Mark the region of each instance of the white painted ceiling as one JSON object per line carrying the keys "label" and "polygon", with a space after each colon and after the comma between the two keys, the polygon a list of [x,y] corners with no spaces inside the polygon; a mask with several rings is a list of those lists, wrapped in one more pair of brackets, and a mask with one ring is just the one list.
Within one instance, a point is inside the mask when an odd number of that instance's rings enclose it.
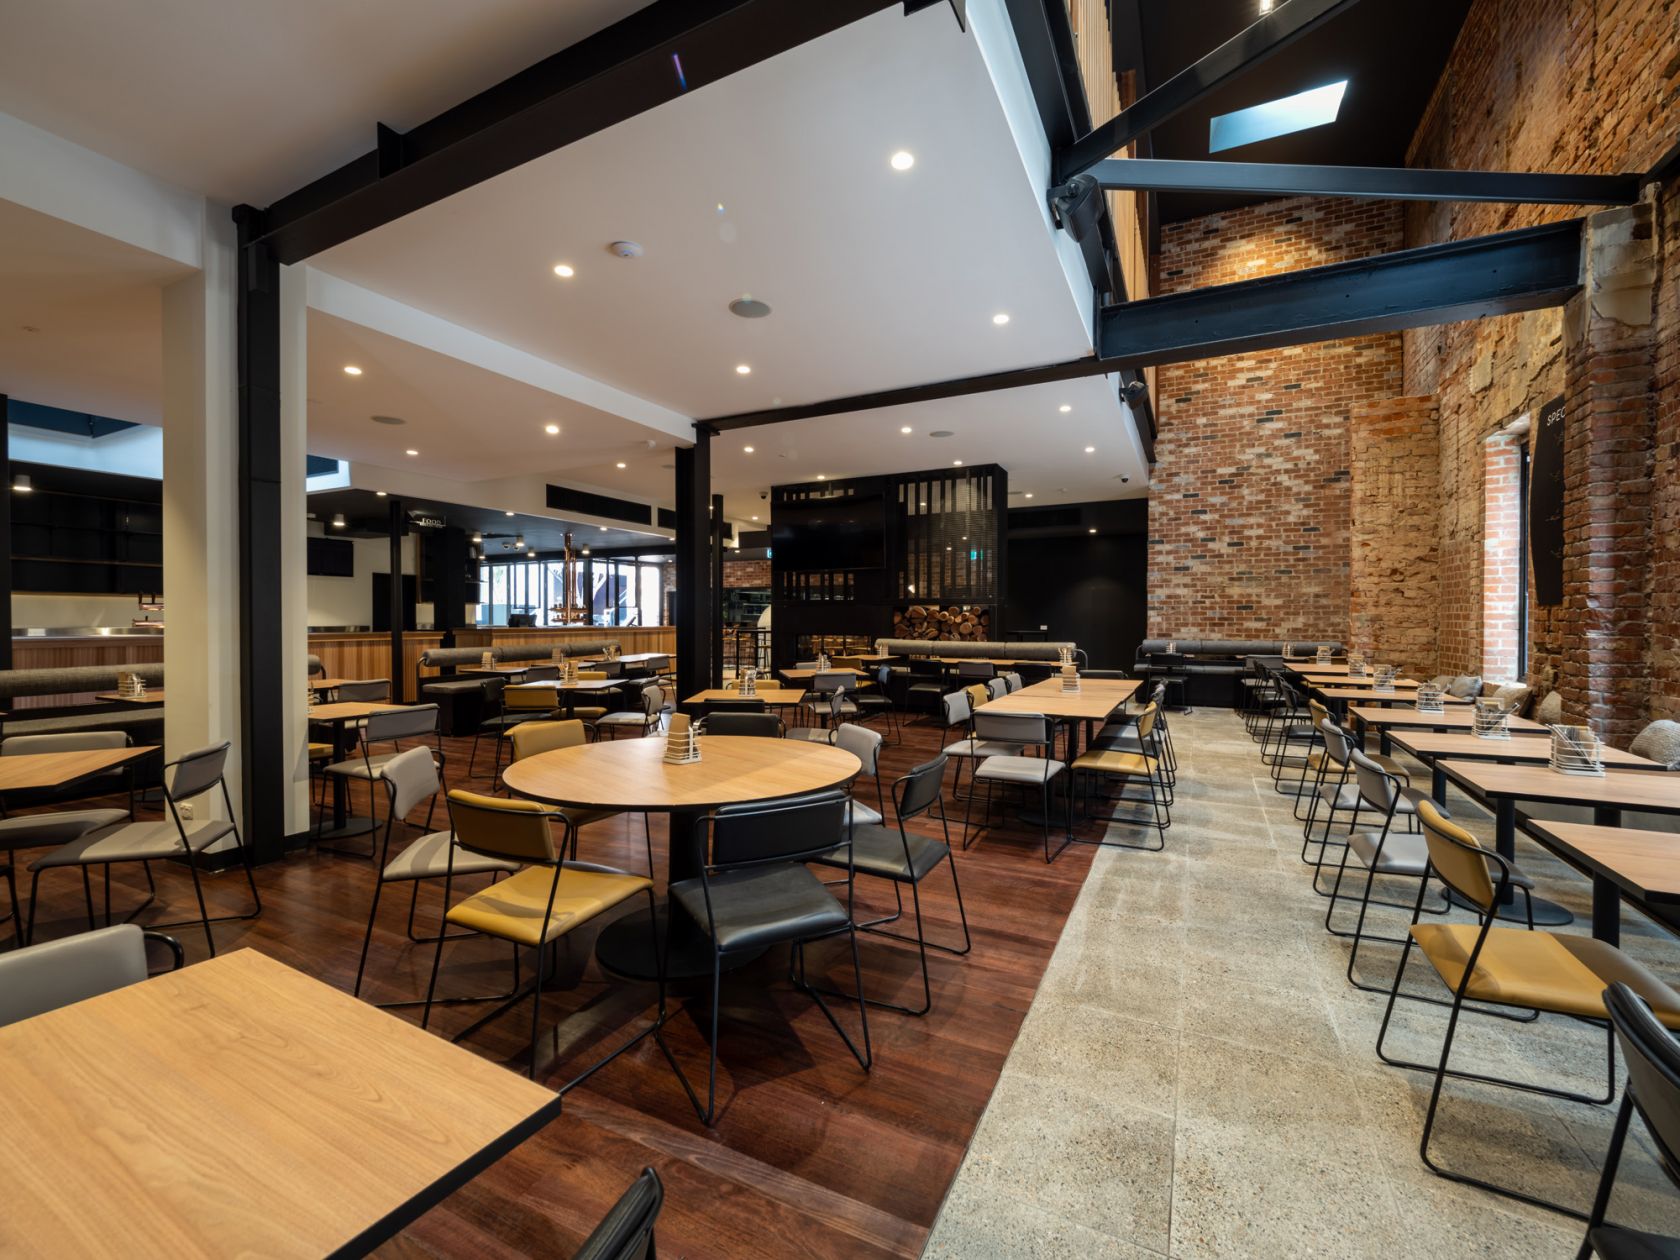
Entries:
{"label": "white painted ceiling", "polygon": [[[320,256],[311,265],[685,415],[703,417],[1077,357],[1090,351],[1084,325],[979,50],[941,5],[907,19],[895,8],[680,99]],[[374,118],[403,128],[639,6],[635,3],[406,0],[301,0],[281,6],[66,0],[10,15],[0,51],[0,109],[162,177],[226,200],[265,201],[367,149]],[[672,438],[624,418],[323,312],[309,314],[310,450],[461,482],[536,476],[669,502]],[[996,462],[1039,504],[1143,494],[1147,479],[1110,382],[1096,379],[744,431],[714,443],[714,480],[731,518],[746,524],[773,483]],[[16,397],[155,423],[161,408],[159,288],[181,273],[163,260],[0,202],[0,369]],[[741,321],[725,305],[746,292],[773,305],[769,319]],[[611,256],[607,244],[628,237],[645,248],[633,262]],[[911,172],[893,172],[887,158],[900,148],[917,156]],[[404,427],[373,425],[372,414],[402,416]],[[563,282],[551,270],[563,260],[578,272]]]}
{"label": "white painted ceiling", "polygon": [[264,204],[374,148],[376,122],[407,129],[644,6],[645,0],[316,0],[46,0],[5,5],[0,44],[0,110],[152,175],[227,204]]}
{"label": "white painted ceiling", "polygon": [[0,389],[17,398],[73,410],[156,424],[161,420],[162,342],[161,287],[190,273],[189,269],[161,257],[0,199]]}

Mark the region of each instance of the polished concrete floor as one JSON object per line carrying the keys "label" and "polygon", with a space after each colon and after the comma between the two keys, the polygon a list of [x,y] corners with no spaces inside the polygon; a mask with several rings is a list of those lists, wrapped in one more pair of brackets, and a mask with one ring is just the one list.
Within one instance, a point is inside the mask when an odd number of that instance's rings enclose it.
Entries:
{"label": "polished concrete floor", "polygon": [[[1229,711],[1204,711],[1172,719],[1182,768],[1165,853],[1099,852],[924,1252],[933,1257],[1334,1257],[1572,1257],[1583,1236],[1578,1222],[1434,1177],[1420,1162],[1417,1149],[1431,1078],[1380,1064],[1373,1049],[1386,998],[1354,989],[1346,979],[1348,944],[1324,932],[1325,899],[1314,894],[1290,800],[1277,794],[1243,725]],[[1583,1208],[1590,1204],[1615,1111],[1469,1083],[1448,1081],[1433,1153],[1440,1162]],[[1603,1033],[1555,1016],[1527,1026],[1468,1016],[1454,1050],[1455,1065],[1581,1089],[1603,1088]],[[1649,1139],[1636,1119],[1611,1212],[1613,1218],[1680,1235],[1680,1199],[1656,1166]],[[1518,859],[1547,896],[1578,912],[1568,931],[1587,933],[1588,883],[1529,842],[1519,841]],[[1389,1049],[1434,1062],[1446,1022],[1443,1008],[1401,1001]],[[1626,911],[1622,945],[1672,983],[1680,983],[1680,943]],[[1387,985],[1400,948],[1364,946],[1359,957],[1364,979]],[[1452,812],[1491,844],[1491,818],[1455,793]],[[1375,930],[1398,936],[1409,914],[1376,910]],[[1406,989],[1427,992],[1439,984],[1413,957]],[[1115,838],[1136,839],[1140,829],[1113,827]]]}

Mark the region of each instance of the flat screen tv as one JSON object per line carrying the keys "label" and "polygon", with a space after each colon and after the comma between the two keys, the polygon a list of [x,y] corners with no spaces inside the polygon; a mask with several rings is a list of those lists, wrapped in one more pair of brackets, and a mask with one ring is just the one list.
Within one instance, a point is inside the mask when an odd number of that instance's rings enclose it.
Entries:
{"label": "flat screen tv", "polygon": [[774,508],[771,531],[773,559],[778,569],[803,571],[875,569],[884,566],[885,500],[880,494],[779,503]]}

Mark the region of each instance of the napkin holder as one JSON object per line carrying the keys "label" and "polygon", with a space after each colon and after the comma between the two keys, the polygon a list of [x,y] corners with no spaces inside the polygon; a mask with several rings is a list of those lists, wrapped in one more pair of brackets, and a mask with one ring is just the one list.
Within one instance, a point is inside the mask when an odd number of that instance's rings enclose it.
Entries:
{"label": "napkin holder", "polygon": [[1362,654],[1350,653],[1348,657],[1348,677],[1353,678],[1363,678],[1367,676],[1367,660]]}
{"label": "napkin holder", "polygon": [[[1478,700],[1474,706],[1473,721],[1473,734],[1480,738],[1498,740],[1509,740],[1511,736],[1509,725],[1509,712],[1502,706],[1496,703]],[[1554,759],[1556,755],[1556,746],[1554,742]]]}
{"label": "napkin holder", "polygon": [[1374,691],[1393,692],[1397,669],[1392,665],[1378,665],[1372,667],[1373,671]]}
{"label": "napkin holder", "polygon": [[1323,665],[1331,663],[1333,657],[1332,650],[1326,646],[1321,646],[1317,649],[1316,656],[1316,663]]}
{"label": "napkin holder", "polygon": [[738,688],[741,696],[748,698],[757,696],[757,688],[758,672],[756,667],[749,666],[744,668],[738,680]]}
{"label": "napkin holder", "polygon": [[1433,713],[1445,713],[1445,693],[1443,688],[1437,684],[1426,682],[1417,687],[1416,708],[1418,712]]}
{"label": "napkin holder", "polygon": [[489,651],[486,651],[481,654],[480,663],[480,669],[489,670],[494,667],[495,661],[493,653]]}
{"label": "napkin holder", "polygon": [[1604,777],[1605,772],[1602,754],[1602,745],[1590,728],[1560,725],[1552,725],[1550,768],[1558,773],[1580,776]]}
{"label": "napkin holder", "polygon": [[1080,677],[1076,668],[1071,662],[1062,665],[1060,673],[1062,693],[1077,693],[1081,690]]}
{"label": "napkin holder", "polygon": [[561,676],[562,683],[568,686],[575,685],[578,681],[578,667],[575,661],[568,658],[562,663]]}
{"label": "napkin holder", "polygon": [[701,758],[698,731],[687,714],[677,714],[672,717],[667,735],[663,761],[668,764],[685,764],[699,762]]}

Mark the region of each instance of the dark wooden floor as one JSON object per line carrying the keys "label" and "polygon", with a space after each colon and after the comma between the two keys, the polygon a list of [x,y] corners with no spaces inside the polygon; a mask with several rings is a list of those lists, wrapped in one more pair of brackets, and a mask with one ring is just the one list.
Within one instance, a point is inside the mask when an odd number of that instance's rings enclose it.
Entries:
{"label": "dark wooden floor", "polygon": [[[1047,868],[1037,831],[1012,822],[989,829],[957,861],[975,947],[967,958],[933,954],[934,1011],[921,1019],[872,1010],[873,1070],[864,1074],[812,1002],[786,985],[784,950],[726,977],[720,1039],[720,1114],[715,1129],[703,1129],[651,1038],[570,1094],[561,1119],[411,1227],[380,1253],[393,1256],[568,1256],[643,1165],[657,1167],[668,1196],[659,1229],[661,1255],[694,1257],[917,1255],[1003,1064],[1089,866],[1090,847],[1076,844]],[[373,884],[370,861],[313,852],[258,870],[265,911],[257,921],[217,927],[219,949],[256,948],[348,991],[354,977]],[[572,942],[569,983],[544,997],[544,1080],[556,1086],[645,1023],[654,1009],[654,987],[617,980],[594,965],[588,939]],[[389,1001],[422,994],[433,947],[410,944],[405,935],[407,893],[397,887],[382,903],[363,997]],[[439,993],[482,994],[507,986],[507,947],[471,939],[446,945]],[[866,935],[861,942],[870,994],[914,1005],[921,994],[914,947]],[[705,985],[674,989],[666,1038],[703,1089]],[[639,870],[645,865],[640,817],[598,823],[584,831],[580,857]],[[531,1008],[522,1004],[462,1044],[523,1071]],[[38,939],[80,930],[85,922],[79,879],[57,871],[44,889]],[[944,731],[924,723],[905,726],[902,745],[887,744],[882,771],[886,780],[936,753]],[[935,939],[958,940],[957,915],[948,875],[942,870],[929,881],[923,904]],[[160,901],[142,920],[187,918],[193,897],[184,870],[159,872]],[[239,908],[246,888],[241,873],[229,872],[208,879],[213,912]],[[450,786],[488,787],[486,756],[475,779],[465,776],[468,740],[446,741]],[[484,1008],[457,1004],[434,1015],[433,1028],[446,1035],[465,1028]],[[809,953],[837,982],[850,968],[843,941]],[[891,889],[862,883],[864,911],[891,909]],[[138,902],[138,872],[117,876],[116,907]],[[428,889],[420,897],[420,924],[436,924],[440,890]],[[180,928],[190,962],[208,953],[199,929]],[[665,820],[654,816],[655,858],[664,868]],[[836,1010],[847,1029],[856,1030],[856,1006]],[[856,790],[873,803],[874,783],[864,778]]]}

